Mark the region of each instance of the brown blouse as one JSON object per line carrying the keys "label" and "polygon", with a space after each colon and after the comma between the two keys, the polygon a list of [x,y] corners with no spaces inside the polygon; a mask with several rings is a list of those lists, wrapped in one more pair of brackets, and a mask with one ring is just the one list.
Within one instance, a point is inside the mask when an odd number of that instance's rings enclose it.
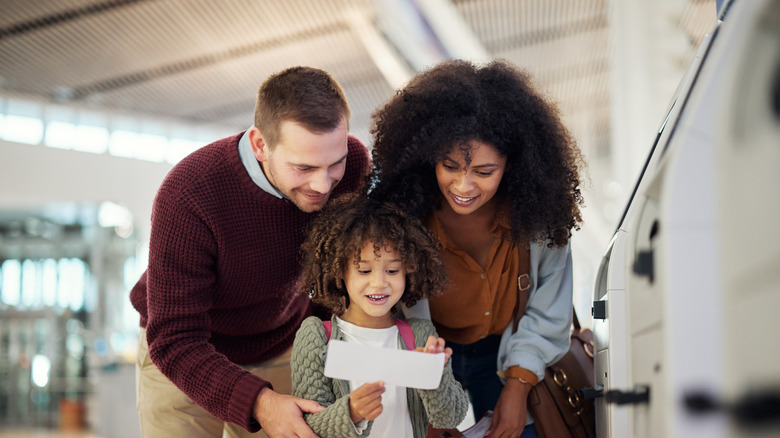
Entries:
{"label": "brown blouse", "polygon": [[434,211],[426,220],[426,224],[442,245],[442,257],[449,276],[449,286],[441,296],[429,299],[431,317],[440,336],[446,340],[462,344],[473,343],[489,335],[496,334],[500,335],[512,320],[517,299],[517,279],[519,268],[519,257],[517,249],[510,237],[510,227],[508,221],[495,219],[491,227],[494,240],[489,252],[488,262],[484,270],[469,254],[459,248],[446,233],[438,218],[438,211]]}

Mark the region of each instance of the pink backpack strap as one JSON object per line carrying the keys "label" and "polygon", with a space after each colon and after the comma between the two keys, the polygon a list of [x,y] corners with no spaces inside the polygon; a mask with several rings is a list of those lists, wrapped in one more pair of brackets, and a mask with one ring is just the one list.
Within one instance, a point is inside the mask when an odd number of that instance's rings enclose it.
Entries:
{"label": "pink backpack strap", "polygon": [[[406,346],[407,350],[413,351],[415,348],[415,339],[413,331],[409,323],[405,320],[395,319],[395,323],[398,329],[403,341]],[[332,320],[322,321],[325,330],[326,344],[330,339],[332,328]]]}
{"label": "pink backpack strap", "polygon": [[326,320],[328,321],[323,321],[323,325],[325,330],[326,344],[327,344],[330,339],[330,337],[332,329],[332,321],[330,320]]}
{"label": "pink backpack strap", "polygon": [[395,319],[395,323],[399,331],[403,341],[409,351],[413,351],[415,348],[415,337],[409,322],[405,320]]}

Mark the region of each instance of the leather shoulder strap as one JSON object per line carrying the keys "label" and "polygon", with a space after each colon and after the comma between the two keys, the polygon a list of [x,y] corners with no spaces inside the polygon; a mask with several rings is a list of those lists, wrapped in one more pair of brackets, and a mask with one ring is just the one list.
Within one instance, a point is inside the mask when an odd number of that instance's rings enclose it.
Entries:
{"label": "leather shoulder strap", "polygon": [[519,246],[519,262],[517,296],[513,321],[513,332],[516,332],[518,327],[519,321],[525,310],[528,300],[528,292],[530,288],[530,248],[526,246]]}
{"label": "leather shoulder strap", "polygon": [[[513,333],[517,331],[519,321],[524,313],[528,300],[528,291],[530,288],[530,248],[519,249],[520,259],[518,278],[518,296],[513,321]],[[572,302],[572,315],[574,327],[577,331],[581,329],[580,323],[576,313],[576,309]]]}

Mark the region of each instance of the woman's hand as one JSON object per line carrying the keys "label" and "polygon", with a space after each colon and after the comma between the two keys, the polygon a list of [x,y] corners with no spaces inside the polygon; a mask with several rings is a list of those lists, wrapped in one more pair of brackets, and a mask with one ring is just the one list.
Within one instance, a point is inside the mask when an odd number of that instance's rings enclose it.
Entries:
{"label": "woman's hand", "polygon": [[414,351],[430,353],[434,354],[443,353],[445,354],[445,365],[448,363],[449,359],[452,354],[452,349],[448,347],[445,348],[445,340],[442,338],[437,338],[431,335],[428,338],[424,347],[417,347]]}
{"label": "woman's hand", "polygon": [[528,395],[532,387],[530,384],[522,382],[516,379],[508,379],[502,391],[498,401],[494,409],[491,426],[484,437],[497,438],[518,438],[522,433],[526,423],[526,408]]}
{"label": "woman's hand", "polygon": [[350,417],[353,423],[357,423],[364,418],[371,421],[377,418],[383,409],[381,397],[385,390],[384,382],[380,382],[366,383],[351,392],[349,402]]}

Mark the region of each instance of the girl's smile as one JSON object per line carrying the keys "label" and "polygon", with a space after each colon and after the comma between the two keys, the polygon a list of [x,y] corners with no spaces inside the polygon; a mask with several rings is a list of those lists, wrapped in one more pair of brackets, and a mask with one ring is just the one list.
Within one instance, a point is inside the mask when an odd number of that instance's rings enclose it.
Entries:
{"label": "girl's smile", "polygon": [[385,328],[393,325],[391,310],[404,294],[406,273],[398,250],[384,243],[375,252],[374,241],[368,241],[362,246],[357,266],[351,258],[343,278],[349,297],[350,305],[341,317],[346,321],[363,327],[374,328]]}

